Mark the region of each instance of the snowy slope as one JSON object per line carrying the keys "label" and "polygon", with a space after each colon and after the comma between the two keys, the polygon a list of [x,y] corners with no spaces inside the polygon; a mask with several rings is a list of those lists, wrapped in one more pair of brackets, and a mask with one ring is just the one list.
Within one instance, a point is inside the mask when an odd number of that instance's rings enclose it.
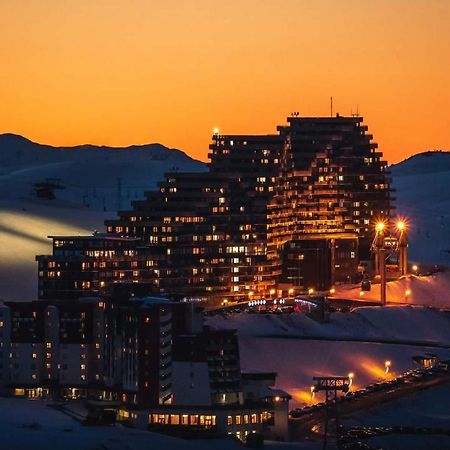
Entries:
{"label": "snowy slope", "polygon": [[[163,173],[177,168],[181,171],[206,171],[206,165],[192,159],[179,150],[168,149],[159,144],[153,144],[123,148],[98,147],[89,145],[67,148],[58,148],[37,144],[19,136],[8,134],[0,136],[0,268],[0,298],[20,300],[36,298],[36,266],[34,260],[36,254],[46,253],[50,248],[45,236],[50,234],[83,233],[102,229],[104,219],[114,217],[116,209],[127,209],[132,199],[143,197],[144,190],[153,188],[163,177]],[[410,239],[410,256],[416,262],[450,264],[450,191],[447,187],[450,181],[450,153],[440,152],[430,152],[417,155],[391,167],[394,183],[397,213],[409,217]],[[35,183],[44,181],[49,178],[57,178],[65,188],[56,192],[57,200],[37,199],[33,192]],[[394,297],[401,298],[403,294],[399,290]]]}
{"label": "snowy slope", "polygon": [[122,148],[102,147],[88,145],[72,147],[53,147],[34,143],[20,136],[5,134],[0,136],[0,199],[17,198],[33,198],[33,183],[44,181],[48,178],[60,179],[64,189],[55,191],[57,198],[73,205],[78,205],[90,209],[115,211],[129,207],[130,200],[143,197],[143,191],[154,187],[163,177],[164,172],[172,170],[191,171],[195,172],[205,170],[205,165],[191,158],[181,151],[167,148],[159,144],[152,144]]}
{"label": "snowy slope", "polygon": [[[37,294],[37,268],[34,255],[52,251],[47,236],[54,234],[90,234],[94,229],[102,230],[104,218],[115,218],[115,210],[128,208],[132,199],[143,198],[143,191],[155,188],[157,181],[163,179],[164,172],[175,169],[182,171],[203,171],[207,167],[202,163],[192,159],[181,151],[169,149],[158,144],[120,148],[81,146],[69,148],[58,148],[37,144],[18,136],[7,134],[0,137],[0,298],[11,300],[24,300],[35,299]],[[40,199],[34,195],[34,183],[44,181],[48,178],[58,178],[66,189],[56,190],[56,200]]]}
{"label": "snowy slope", "polygon": [[[145,450],[208,450],[212,448],[216,450],[238,450],[244,448],[243,444],[232,438],[193,440],[181,439],[140,430],[123,427],[119,425],[99,427],[95,426],[84,426],[62,413],[47,406],[44,401],[13,398],[0,398],[0,426],[1,446],[2,450]],[[306,442],[302,443],[267,442],[267,447],[272,450],[318,450],[319,445]]]}
{"label": "snowy slope", "polygon": [[[428,353],[433,353],[444,359],[448,359],[450,355],[450,349],[438,349],[430,347],[419,347],[407,345],[352,342],[307,340],[288,338],[268,338],[244,336],[240,338],[240,354],[242,368],[247,369],[277,372],[276,386],[290,393],[293,398],[291,407],[323,401],[323,397],[319,394],[315,399],[311,399],[310,387],[313,383],[313,376],[346,376],[350,372],[354,373],[354,384],[352,389],[359,389],[377,381],[389,379],[394,376],[417,366],[413,361],[411,357]],[[384,365],[386,360],[391,361],[391,371],[386,375]]]}
{"label": "snowy slope", "polygon": [[356,308],[348,313],[332,313],[329,322],[325,323],[317,322],[303,314],[297,313],[276,315],[272,314],[233,314],[225,316],[218,315],[206,318],[208,325],[217,328],[237,329],[240,336],[251,336],[262,337],[269,336],[297,338],[318,338],[379,341],[387,341],[409,343],[419,342],[434,344],[450,345],[450,313],[426,307],[396,306],[381,307],[364,307]]}
{"label": "snowy slope", "polygon": [[415,262],[450,265],[450,152],[424,152],[416,155],[390,168],[392,173],[396,209],[396,214],[407,217],[409,221],[410,255]]}
{"label": "snowy slope", "polygon": [[[405,303],[413,305],[423,305],[442,308],[450,308],[450,271],[445,271],[426,276],[420,276],[412,275],[403,277],[397,280],[388,282],[386,291],[388,303]],[[337,286],[335,296],[338,298],[346,298],[358,300],[367,300],[380,301],[380,284],[372,284],[371,291],[365,291],[361,297],[360,285],[350,286]],[[404,294],[408,292],[407,296]]]}
{"label": "snowy slope", "polygon": [[[318,323],[302,314],[267,315],[257,314],[234,314],[226,316],[214,316],[207,319],[209,325],[218,328],[236,329],[239,336],[241,365],[246,369],[278,372],[276,386],[290,393],[293,397],[293,406],[312,402],[310,391],[313,376],[338,375],[347,375],[350,371],[355,374],[355,388],[363,387],[369,384],[417,367],[411,357],[427,353],[433,353],[444,359],[450,358],[450,313],[424,307],[408,307],[392,306],[383,308],[375,307],[363,307],[355,309],[349,313],[332,313],[329,323]],[[388,359],[392,364],[390,374],[385,374],[384,363]]]}

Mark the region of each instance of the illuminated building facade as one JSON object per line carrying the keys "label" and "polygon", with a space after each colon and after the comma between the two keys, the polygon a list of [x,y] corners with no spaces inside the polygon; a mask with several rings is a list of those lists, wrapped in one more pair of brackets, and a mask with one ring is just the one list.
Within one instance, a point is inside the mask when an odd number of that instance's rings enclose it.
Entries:
{"label": "illuminated building facade", "polygon": [[[278,127],[278,133],[273,135],[214,135],[209,154],[210,160],[208,173],[168,173],[156,190],[146,192],[143,200],[134,201],[129,211],[119,211],[117,219],[106,221],[106,235],[98,235],[95,249],[85,248],[82,253],[74,254],[67,247],[71,241],[76,248],[84,238],[89,241],[92,237],[54,237],[54,255],[39,256],[39,298],[51,298],[110,293],[114,283],[129,282],[145,284],[150,292],[163,293],[192,301],[207,300],[215,304],[228,300],[244,300],[266,296],[273,291],[282,296],[291,289],[301,293],[310,288],[326,291],[333,283],[355,280],[359,262],[370,260],[371,229],[374,221],[390,216],[390,182],[384,161],[361,118],[336,116],[315,118],[289,117],[287,125]],[[102,254],[101,246],[112,246],[114,254]]]}

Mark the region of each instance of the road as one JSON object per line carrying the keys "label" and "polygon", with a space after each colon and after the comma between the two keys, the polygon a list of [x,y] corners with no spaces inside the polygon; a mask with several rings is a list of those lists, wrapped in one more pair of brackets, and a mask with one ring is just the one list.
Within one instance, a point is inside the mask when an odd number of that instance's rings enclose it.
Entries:
{"label": "road", "polygon": [[[416,379],[413,381],[390,387],[385,390],[375,392],[371,392],[361,397],[357,398],[346,399],[340,402],[336,406],[339,418],[347,417],[381,404],[393,401],[397,399],[427,388],[441,384],[450,383],[450,373],[437,374],[423,379]],[[325,408],[322,408],[297,418],[290,418],[290,426],[291,440],[299,439],[312,434],[312,428],[316,425],[323,423],[325,418]]]}

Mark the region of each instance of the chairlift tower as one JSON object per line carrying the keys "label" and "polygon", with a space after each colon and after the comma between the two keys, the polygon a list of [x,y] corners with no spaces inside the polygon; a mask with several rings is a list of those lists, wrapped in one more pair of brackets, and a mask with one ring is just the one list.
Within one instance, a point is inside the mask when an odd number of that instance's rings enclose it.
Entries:
{"label": "chairlift tower", "polygon": [[327,441],[328,427],[330,416],[330,406],[335,406],[333,407],[335,422],[335,436],[337,443],[339,440],[339,422],[338,411],[336,406],[337,392],[348,392],[351,384],[351,380],[350,376],[328,376],[324,377],[312,377],[315,383],[311,392],[318,392],[325,391],[325,413],[324,434],[322,450],[326,450],[327,446]]}
{"label": "chairlift tower", "polygon": [[397,235],[390,233],[390,229],[385,222],[380,221],[375,226],[375,236],[371,248],[372,251],[375,255],[375,264],[376,274],[380,276],[380,298],[382,307],[386,305],[386,261],[389,256],[394,255],[398,255],[398,266],[400,275],[407,275],[408,257],[407,251],[408,245],[407,241],[406,224],[404,220],[398,220],[395,225]]}

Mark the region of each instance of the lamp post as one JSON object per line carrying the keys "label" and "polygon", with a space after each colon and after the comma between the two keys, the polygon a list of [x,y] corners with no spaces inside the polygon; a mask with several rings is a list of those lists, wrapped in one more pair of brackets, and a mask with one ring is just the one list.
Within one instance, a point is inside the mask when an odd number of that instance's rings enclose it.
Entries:
{"label": "lamp post", "polygon": [[375,225],[376,233],[374,243],[376,259],[377,268],[380,276],[380,287],[381,305],[384,306],[386,305],[386,251],[384,243],[384,239],[385,223],[380,221]]}
{"label": "lamp post", "polygon": [[406,302],[411,294],[411,290],[410,289],[406,289],[404,295],[405,293],[405,302]]}
{"label": "lamp post", "polygon": [[408,270],[408,255],[407,248],[408,250],[407,237],[407,230],[406,221],[400,220],[396,222],[396,227],[399,234],[398,242],[399,264],[399,270],[401,275],[406,275]]}
{"label": "lamp post", "polygon": [[385,373],[387,374],[389,372],[391,365],[391,361],[387,360],[385,362]]}

